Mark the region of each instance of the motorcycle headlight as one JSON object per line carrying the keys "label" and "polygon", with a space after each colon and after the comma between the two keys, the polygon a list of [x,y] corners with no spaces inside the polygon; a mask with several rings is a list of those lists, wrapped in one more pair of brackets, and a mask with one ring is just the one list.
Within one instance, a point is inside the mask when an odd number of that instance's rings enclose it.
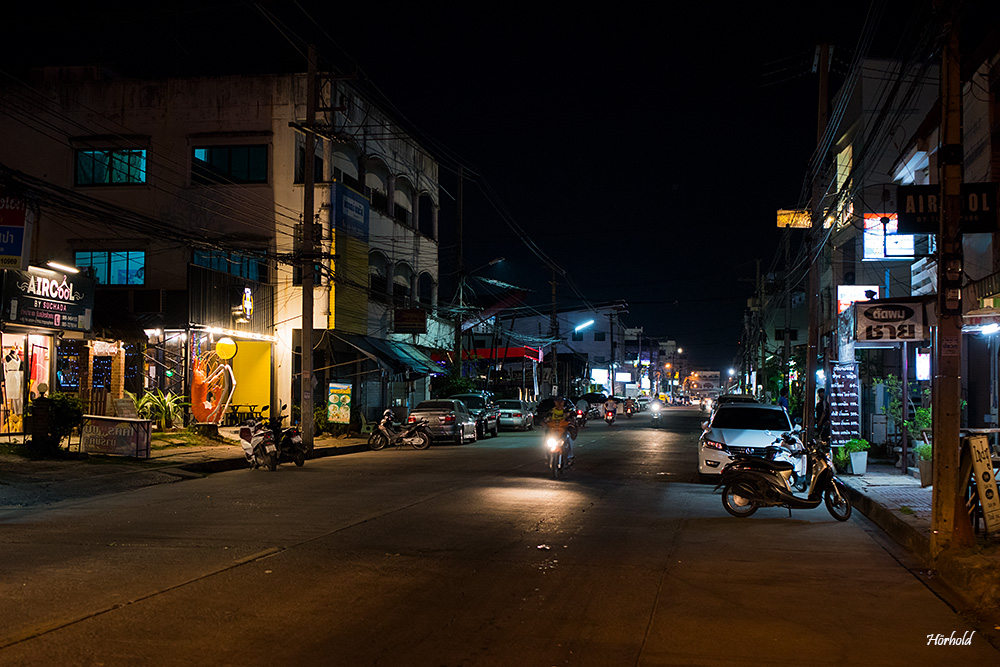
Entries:
{"label": "motorcycle headlight", "polygon": [[547,447],[551,450],[559,449],[560,444],[558,440],[554,438],[549,438],[546,442]]}

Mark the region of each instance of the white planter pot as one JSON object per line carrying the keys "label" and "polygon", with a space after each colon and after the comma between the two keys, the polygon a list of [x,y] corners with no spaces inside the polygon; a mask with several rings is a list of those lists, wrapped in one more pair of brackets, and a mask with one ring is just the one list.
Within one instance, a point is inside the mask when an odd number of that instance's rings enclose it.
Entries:
{"label": "white planter pot", "polygon": [[859,475],[864,475],[866,471],[867,461],[867,454],[866,450],[861,452],[851,452],[849,456],[851,462],[852,474]]}

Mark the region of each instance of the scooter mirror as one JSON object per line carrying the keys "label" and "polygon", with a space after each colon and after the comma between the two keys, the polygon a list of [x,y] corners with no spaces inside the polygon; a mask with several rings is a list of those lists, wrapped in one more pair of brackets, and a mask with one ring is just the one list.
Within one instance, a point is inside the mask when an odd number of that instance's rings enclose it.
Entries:
{"label": "scooter mirror", "polygon": [[802,427],[801,424],[797,423],[793,426],[792,433],[797,433],[802,431]]}
{"label": "scooter mirror", "polygon": [[709,421],[703,421],[701,425],[703,429],[703,431],[705,431],[709,430],[709,425],[710,425]]}

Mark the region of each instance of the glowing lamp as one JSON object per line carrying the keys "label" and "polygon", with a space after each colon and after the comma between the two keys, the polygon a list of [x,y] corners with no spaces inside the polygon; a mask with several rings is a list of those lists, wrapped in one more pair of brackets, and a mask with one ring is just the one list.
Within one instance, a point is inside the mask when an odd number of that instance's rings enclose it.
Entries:
{"label": "glowing lamp", "polygon": [[237,345],[233,339],[228,337],[225,337],[218,340],[216,344],[216,353],[220,358],[226,360],[231,359],[237,354]]}

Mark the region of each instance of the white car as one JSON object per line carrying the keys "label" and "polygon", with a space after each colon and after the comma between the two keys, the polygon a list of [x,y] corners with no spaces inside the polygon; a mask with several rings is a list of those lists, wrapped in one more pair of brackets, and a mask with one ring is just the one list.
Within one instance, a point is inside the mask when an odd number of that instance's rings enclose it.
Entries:
{"label": "white car", "polygon": [[496,402],[500,410],[499,423],[500,428],[509,428],[519,430],[529,430],[533,428],[533,424],[534,416],[532,410],[526,402],[516,399],[501,399]]}
{"label": "white car", "polygon": [[763,450],[774,443],[783,433],[799,431],[798,427],[793,427],[785,410],[781,406],[760,404],[735,403],[720,405],[709,422],[703,422],[704,431],[699,441],[699,474],[704,475],[719,475],[724,467],[732,460],[732,455],[740,454],[763,455]]}

